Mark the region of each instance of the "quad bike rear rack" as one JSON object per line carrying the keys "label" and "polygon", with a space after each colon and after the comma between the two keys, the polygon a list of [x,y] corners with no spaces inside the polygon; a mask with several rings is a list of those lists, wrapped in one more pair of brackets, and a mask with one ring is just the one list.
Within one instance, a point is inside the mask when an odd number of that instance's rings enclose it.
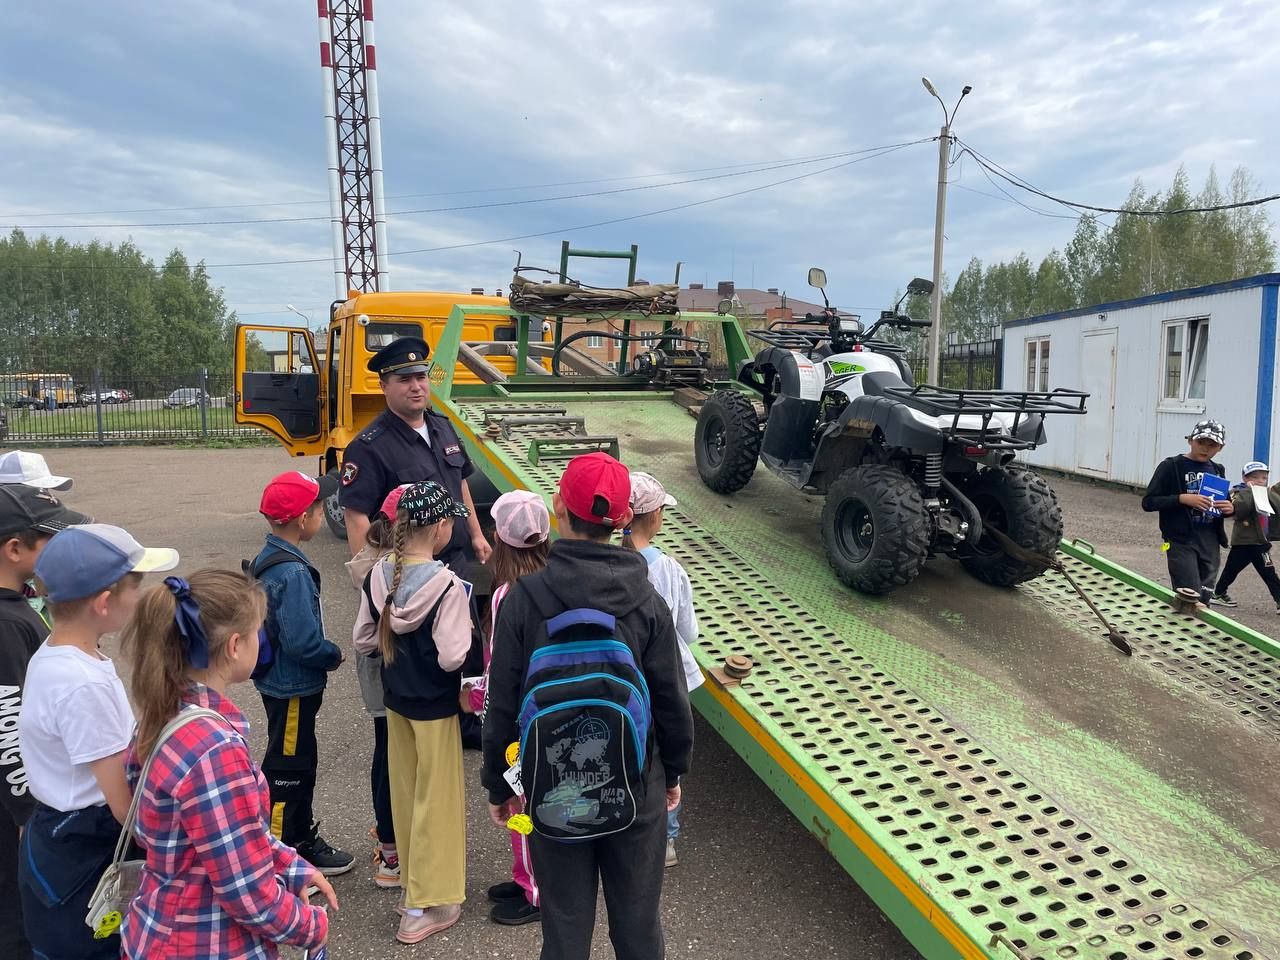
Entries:
{"label": "quad bike rear rack", "polygon": [[[1086,392],[1061,388],[1050,391],[1015,391],[984,389],[956,389],[924,384],[912,387],[886,387],[882,394],[898,399],[923,412],[940,417],[951,417],[951,423],[940,428],[948,439],[963,439],[990,449],[1022,449],[1036,446],[1035,441],[1018,437],[1019,426],[1024,426],[1030,417],[1051,414],[1085,414]],[[1002,424],[993,427],[993,419],[998,414],[1014,414],[1013,424],[1006,430]],[[960,424],[961,417],[981,417],[981,428],[965,427]]]}

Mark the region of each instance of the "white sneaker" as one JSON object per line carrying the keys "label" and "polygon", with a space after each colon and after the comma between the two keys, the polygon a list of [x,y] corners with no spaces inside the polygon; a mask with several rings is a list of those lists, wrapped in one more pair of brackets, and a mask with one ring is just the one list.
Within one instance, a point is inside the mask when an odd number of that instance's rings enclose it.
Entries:
{"label": "white sneaker", "polygon": [[669,868],[678,864],[678,859],[674,839],[667,839],[665,859],[665,867]]}
{"label": "white sneaker", "polygon": [[373,881],[379,888],[386,889],[399,888],[401,884],[401,869],[398,860],[393,864],[389,864],[379,849],[376,856],[373,874]]}

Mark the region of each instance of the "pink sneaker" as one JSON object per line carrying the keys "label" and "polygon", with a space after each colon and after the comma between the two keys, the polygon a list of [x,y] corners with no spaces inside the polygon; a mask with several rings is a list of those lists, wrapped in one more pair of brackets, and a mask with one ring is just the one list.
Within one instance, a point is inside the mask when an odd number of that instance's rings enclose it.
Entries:
{"label": "pink sneaker", "polygon": [[415,944],[456,924],[460,918],[461,904],[427,907],[421,916],[415,917],[407,914],[402,916],[396,936],[398,941],[408,944]]}

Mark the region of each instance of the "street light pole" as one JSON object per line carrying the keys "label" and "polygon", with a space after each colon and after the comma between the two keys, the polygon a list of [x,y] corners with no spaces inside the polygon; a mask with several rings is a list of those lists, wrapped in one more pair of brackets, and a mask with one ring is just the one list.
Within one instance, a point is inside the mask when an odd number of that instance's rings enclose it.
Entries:
{"label": "street light pole", "polygon": [[954,107],[949,112],[934,86],[927,77],[921,77],[923,86],[942,106],[944,114],[944,123],[940,129],[937,189],[936,197],[933,266],[933,290],[931,295],[930,314],[929,352],[926,381],[937,386],[940,373],[941,333],[942,271],[945,219],[948,157],[952,141],[951,124],[961,102],[972,90],[971,85],[965,85]]}
{"label": "street light pole", "polygon": [[309,315],[305,314],[293,305],[291,304],[286,304],[285,306],[286,310],[300,317],[306,322],[308,329],[310,329],[311,319]]}
{"label": "street light pole", "polygon": [[950,144],[950,126],[945,122],[940,131],[933,259],[933,289],[931,294],[928,367],[927,372],[927,383],[935,385],[939,384],[941,332],[942,271],[947,179],[947,161]]}

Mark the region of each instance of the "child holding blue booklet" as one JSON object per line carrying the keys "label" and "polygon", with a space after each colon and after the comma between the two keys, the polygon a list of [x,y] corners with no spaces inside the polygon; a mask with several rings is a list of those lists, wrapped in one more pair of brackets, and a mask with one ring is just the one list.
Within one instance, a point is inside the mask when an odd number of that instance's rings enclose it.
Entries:
{"label": "child holding blue booklet", "polygon": [[1220,561],[1220,549],[1228,546],[1223,518],[1233,513],[1232,501],[1218,487],[1225,487],[1225,469],[1212,458],[1225,446],[1225,428],[1219,421],[1208,419],[1197,422],[1188,436],[1189,451],[1168,458],[1157,465],[1141,503],[1144,511],[1157,512],[1173,589],[1190,589],[1200,594],[1203,605],[1210,606]]}

